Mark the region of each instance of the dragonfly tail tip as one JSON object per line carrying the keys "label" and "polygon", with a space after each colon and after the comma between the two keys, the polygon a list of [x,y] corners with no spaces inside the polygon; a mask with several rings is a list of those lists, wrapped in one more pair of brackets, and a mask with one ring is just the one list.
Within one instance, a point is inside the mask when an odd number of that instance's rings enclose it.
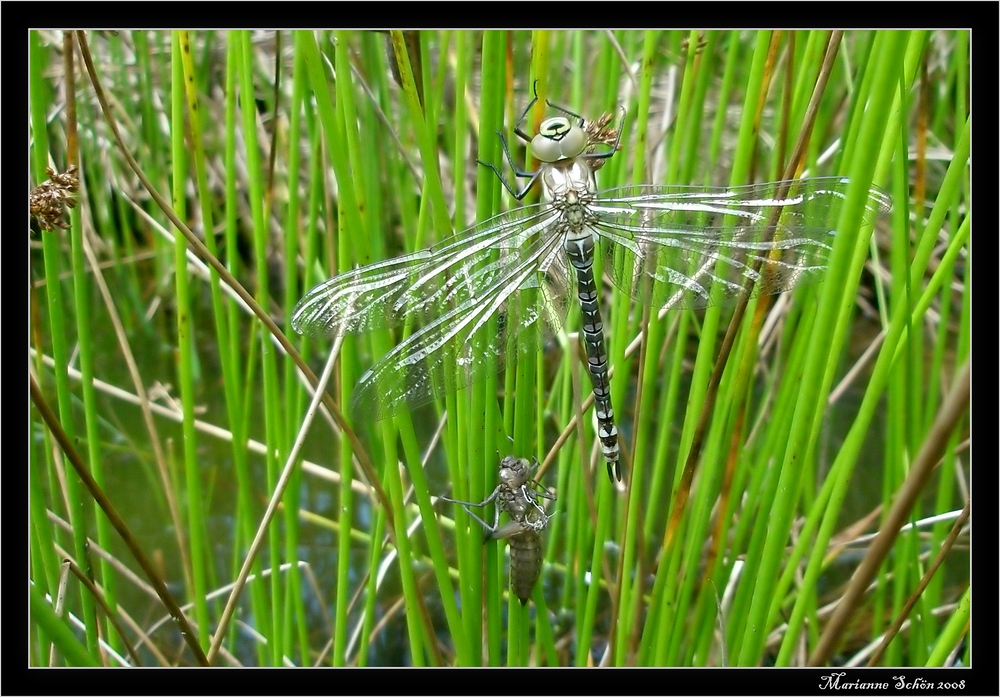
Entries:
{"label": "dragonfly tail tip", "polygon": [[613,485],[616,481],[620,483],[622,479],[620,462],[613,462],[615,463],[608,462],[606,463],[609,480]]}

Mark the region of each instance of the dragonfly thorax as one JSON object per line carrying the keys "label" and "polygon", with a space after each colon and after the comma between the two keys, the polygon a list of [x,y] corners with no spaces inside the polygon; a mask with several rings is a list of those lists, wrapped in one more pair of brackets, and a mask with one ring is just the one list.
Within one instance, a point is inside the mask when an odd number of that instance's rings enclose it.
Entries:
{"label": "dragonfly thorax", "polygon": [[571,195],[575,195],[575,201],[580,201],[586,205],[592,201],[597,190],[596,181],[593,169],[585,159],[576,158],[546,165],[543,169],[540,176],[542,187],[542,199],[547,202],[551,202],[558,205],[566,201]]}
{"label": "dragonfly thorax", "polygon": [[538,133],[532,139],[530,143],[530,152],[542,163],[553,163],[578,157],[583,153],[588,144],[588,137],[584,130],[579,126],[572,123],[566,118],[561,116],[547,119],[542,124]]}

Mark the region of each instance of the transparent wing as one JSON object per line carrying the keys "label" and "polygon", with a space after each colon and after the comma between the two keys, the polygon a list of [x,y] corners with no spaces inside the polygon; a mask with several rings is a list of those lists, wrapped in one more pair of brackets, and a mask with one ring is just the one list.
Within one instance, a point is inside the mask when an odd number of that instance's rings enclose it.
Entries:
{"label": "transparent wing", "polygon": [[[681,306],[696,307],[729,303],[744,295],[756,296],[779,293],[823,277],[837,220],[847,193],[848,179],[839,177],[824,177],[728,188],[637,186],[604,191],[592,206],[598,220],[595,226],[602,238],[605,268],[622,291],[655,307]],[[878,188],[870,189],[863,219],[867,224],[892,207],[890,197]]]}
{"label": "transparent wing", "polygon": [[501,251],[519,248],[548,227],[555,213],[540,204],[520,208],[501,214],[448,238],[428,249],[361,267],[338,275],[312,288],[299,302],[293,311],[292,326],[298,333],[319,337],[365,332],[400,324],[409,317],[426,322],[439,317],[477,295],[491,284],[504,267],[487,268]]}
{"label": "transparent wing", "polygon": [[533,360],[543,335],[558,331],[567,310],[568,273],[559,235],[542,235],[523,247],[500,250],[501,258],[468,274],[473,292],[424,325],[386,354],[362,375],[354,391],[353,413],[380,420],[394,413],[429,402],[436,396],[442,397],[514,364],[520,357]]}

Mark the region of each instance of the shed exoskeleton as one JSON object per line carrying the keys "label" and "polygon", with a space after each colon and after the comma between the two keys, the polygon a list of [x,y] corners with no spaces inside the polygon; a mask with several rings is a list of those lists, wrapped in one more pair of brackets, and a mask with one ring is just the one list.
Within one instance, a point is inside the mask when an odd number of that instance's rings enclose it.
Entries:
{"label": "shed exoskeleton", "polygon": [[[510,576],[512,589],[522,604],[526,604],[535,583],[540,576],[543,554],[541,532],[546,528],[551,517],[540,504],[539,499],[555,500],[555,496],[530,478],[533,468],[527,459],[508,456],[501,461],[499,474],[500,482],[488,498],[479,503],[467,502],[441,497],[445,501],[462,505],[468,513],[487,530],[486,542],[496,539],[507,539],[510,546]],[[488,523],[472,511],[470,507],[483,507],[495,502],[495,514],[493,524]],[[501,509],[507,513],[511,520],[501,527],[499,523]]]}

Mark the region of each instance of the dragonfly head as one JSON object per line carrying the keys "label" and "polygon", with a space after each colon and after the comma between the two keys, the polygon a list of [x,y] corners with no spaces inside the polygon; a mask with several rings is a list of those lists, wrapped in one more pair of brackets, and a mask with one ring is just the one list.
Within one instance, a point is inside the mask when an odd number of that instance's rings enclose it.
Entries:
{"label": "dragonfly head", "polygon": [[526,483],[528,480],[530,468],[529,463],[526,459],[509,456],[501,462],[499,475],[502,485],[512,489],[517,488]]}
{"label": "dragonfly head", "polygon": [[583,153],[588,144],[587,132],[564,116],[558,116],[547,119],[542,123],[538,133],[532,139],[530,145],[531,152],[541,163],[552,163],[561,160],[575,158]]}

